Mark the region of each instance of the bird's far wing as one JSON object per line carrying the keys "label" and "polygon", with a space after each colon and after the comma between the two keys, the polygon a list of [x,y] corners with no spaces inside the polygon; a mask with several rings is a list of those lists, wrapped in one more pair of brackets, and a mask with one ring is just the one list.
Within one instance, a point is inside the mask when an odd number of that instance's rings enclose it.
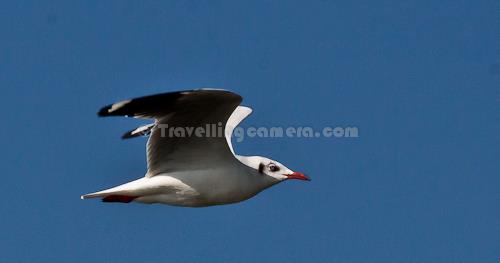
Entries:
{"label": "bird's far wing", "polygon": [[228,145],[234,156],[235,154],[232,144],[232,140],[231,142],[233,132],[236,127],[247,117],[252,113],[252,109],[248,107],[244,106],[238,106],[233,112],[229,118],[226,124],[225,129],[225,135],[227,142]]}
{"label": "bird's far wing", "polygon": [[155,123],[151,123],[151,124],[144,125],[137,128],[133,130],[131,130],[127,132],[122,135],[122,139],[128,139],[137,137],[142,136],[149,136],[151,132],[155,125]]}
{"label": "bird's far wing", "polygon": [[150,177],[162,173],[189,170],[208,169],[227,162],[235,160],[224,135],[224,129],[227,121],[234,110],[243,99],[237,94],[223,90],[212,90],[202,89],[198,90],[165,93],[129,100],[113,104],[104,108],[99,112],[99,116],[128,116],[140,118],[155,118],[155,125],[152,129],[147,145],[147,153],[148,171],[146,175]]}

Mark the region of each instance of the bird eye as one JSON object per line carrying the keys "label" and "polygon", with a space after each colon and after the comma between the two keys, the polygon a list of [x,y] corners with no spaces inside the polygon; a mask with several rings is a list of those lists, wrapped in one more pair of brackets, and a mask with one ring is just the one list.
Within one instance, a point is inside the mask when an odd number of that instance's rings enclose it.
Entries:
{"label": "bird eye", "polygon": [[276,165],[272,163],[270,164],[269,165],[269,170],[272,172],[276,172],[280,170],[280,168]]}

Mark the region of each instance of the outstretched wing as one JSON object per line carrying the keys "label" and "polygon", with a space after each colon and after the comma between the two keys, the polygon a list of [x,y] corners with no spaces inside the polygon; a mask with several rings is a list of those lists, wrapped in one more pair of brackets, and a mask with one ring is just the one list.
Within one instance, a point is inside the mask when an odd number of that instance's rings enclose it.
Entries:
{"label": "outstretched wing", "polygon": [[151,124],[144,125],[137,128],[133,130],[131,130],[127,132],[122,135],[122,139],[128,139],[137,137],[142,136],[149,136],[151,132],[155,125],[155,123],[151,123]]}
{"label": "outstretched wing", "polygon": [[227,120],[243,99],[237,94],[223,90],[214,90],[202,89],[195,90],[165,93],[123,101],[105,107],[98,112],[99,116],[125,116],[139,118],[150,118],[155,119],[155,124],[151,131],[150,137],[147,144],[147,150],[148,172],[146,176],[153,176],[161,173],[190,170],[209,169],[224,163],[234,161],[234,157],[224,135]]}
{"label": "outstretched wing", "polygon": [[234,156],[235,154],[232,144],[232,141],[231,141],[234,129],[247,117],[252,113],[252,109],[248,107],[244,106],[238,106],[233,112],[229,118],[226,124],[225,129],[225,136],[230,149]]}

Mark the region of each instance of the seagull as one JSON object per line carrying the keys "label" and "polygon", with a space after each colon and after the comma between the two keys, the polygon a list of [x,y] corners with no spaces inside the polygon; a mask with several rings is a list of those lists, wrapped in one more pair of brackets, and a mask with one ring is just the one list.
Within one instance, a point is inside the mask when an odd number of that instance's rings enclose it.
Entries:
{"label": "seagull", "polygon": [[[250,107],[240,106],[242,96],[226,90],[212,89],[198,89],[164,93],[121,101],[102,108],[97,115],[102,117],[121,116],[154,120],[154,122],[125,133],[122,138],[126,139],[142,136],[149,136],[147,143],[147,171],[144,177],[112,188],[88,194],[82,195],[80,199],[101,198],[103,202],[113,202],[126,203],[135,202],[147,204],[160,203],[174,206],[201,207],[229,204],[241,202],[278,183],[291,179],[310,181],[309,177],[302,173],[293,171],[276,161],[262,156],[243,156],[235,154],[231,140],[231,136],[235,127],[253,111]],[[169,127],[186,129],[184,136],[169,132]],[[222,135],[213,133],[209,134],[208,128],[222,127],[224,131]]]}

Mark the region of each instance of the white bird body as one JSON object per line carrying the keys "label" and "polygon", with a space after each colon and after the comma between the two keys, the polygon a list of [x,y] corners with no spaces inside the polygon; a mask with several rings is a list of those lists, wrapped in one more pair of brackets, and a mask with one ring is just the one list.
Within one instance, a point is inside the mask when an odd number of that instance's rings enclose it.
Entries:
{"label": "white bird body", "polygon": [[[294,179],[309,180],[305,175],[292,171],[275,161],[259,156],[240,156],[235,154],[231,141],[231,135],[234,128],[253,111],[250,108],[236,105],[229,117],[215,116],[225,122],[225,138],[166,138],[160,135],[160,130],[155,126],[163,121],[167,123],[182,124],[187,124],[198,127],[207,122],[193,122],[197,114],[207,115],[201,108],[201,113],[184,112],[182,107],[177,108],[178,115],[183,116],[191,114],[187,120],[178,118],[170,111],[155,115],[155,111],[160,111],[156,106],[151,108],[151,98],[158,100],[156,96],[151,96],[117,103],[104,108],[104,114],[111,114],[132,102],[130,108],[141,113],[140,117],[154,117],[156,121],[155,125],[147,125],[136,129],[124,135],[125,138],[151,134],[148,143],[148,171],[144,177],[109,189],[81,196],[83,199],[100,197],[106,202],[120,202],[127,203],[132,201],[146,204],[159,203],[177,206],[198,207],[235,203],[251,198],[263,190],[286,179]],[[226,91],[198,90],[181,92],[182,95],[195,94],[187,100],[189,105],[200,105],[205,106],[206,101],[198,98],[204,96],[219,96],[236,95]],[[165,93],[171,97],[180,93]],[[180,98],[175,98],[174,104],[179,102]],[[268,168],[278,169],[278,171],[269,171]],[[212,118],[211,122],[220,121]]]}
{"label": "white bird body", "polygon": [[138,196],[134,201],[147,204],[156,203],[161,203],[170,205],[196,207],[216,205],[234,203],[242,201],[252,197],[266,188],[271,186],[279,181],[275,179],[264,177],[260,174],[256,174],[248,168],[238,165],[231,168],[225,167],[222,169],[212,169],[208,175],[206,170],[197,171],[195,170],[160,174],[153,177],[145,177],[102,191],[86,195],[85,198],[100,197],[111,195]]}

